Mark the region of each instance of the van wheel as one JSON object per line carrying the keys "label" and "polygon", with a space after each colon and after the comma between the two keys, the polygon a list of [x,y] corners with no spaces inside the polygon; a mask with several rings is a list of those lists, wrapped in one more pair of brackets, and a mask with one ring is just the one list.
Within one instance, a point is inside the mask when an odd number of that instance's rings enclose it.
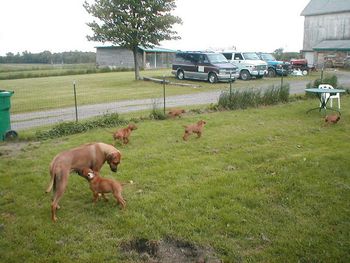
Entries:
{"label": "van wheel", "polygon": [[267,76],[270,77],[275,77],[276,75],[276,71],[274,69],[270,68],[268,70]]}
{"label": "van wheel", "polygon": [[214,83],[218,82],[218,79],[216,74],[214,73],[210,73],[208,77],[208,81],[213,84]]}
{"label": "van wheel", "polygon": [[179,80],[183,80],[185,78],[184,71],[182,70],[178,70],[177,73],[177,77]]}
{"label": "van wheel", "polygon": [[248,70],[242,70],[240,74],[240,78],[243,80],[250,80],[251,78],[251,76]]}

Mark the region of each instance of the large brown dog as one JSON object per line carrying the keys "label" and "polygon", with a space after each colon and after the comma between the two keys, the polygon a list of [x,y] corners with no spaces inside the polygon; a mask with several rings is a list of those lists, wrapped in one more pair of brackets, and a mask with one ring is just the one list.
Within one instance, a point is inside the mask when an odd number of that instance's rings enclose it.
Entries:
{"label": "large brown dog", "polygon": [[129,137],[132,131],[137,129],[137,126],[134,124],[129,124],[127,127],[123,128],[120,129],[116,131],[113,135],[114,140],[116,141],[117,139],[124,143],[124,144],[128,144],[129,142]]}
{"label": "large brown dog", "polygon": [[80,173],[84,167],[88,167],[95,171],[100,171],[104,163],[107,161],[112,171],[116,172],[121,159],[121,153],[116,148],[111,145],[100,143],[91,143],[60,153],[55,156],[50,165],[50,170],[51,180],[46,192],[50,192],[53,187],[54,189],[54,194],[51,206],[51,217],[54,222],[57,221],[56,211],[59,207],[58,203],[64,192],[68,182],[68,177],[71,172],[75,172]]}
{"label": "large brown dog", "polygon": [[122,209],[126,207],[126,203],[121,194],[122,192],[122,184],[112,179],[100,177],[99,172],[94,171],[89,168],[84,168],[81,173],[86,178],[87,178],[90,183],[90,188],[93,193],[93,201],[95,204],[99,196],[99,194],[102,194],[102,196],[106,201],[108,200],[105,196],[104,194],[107,193],[113,193],[113,194],[117,201],[120,205]]}
{"label": "large brown dog", "polygon": [[189,136],[193,133],[195,133],[197,134],[197,138],[199,138],[201,137],[203,128],[206,123],[204,120],[201,120],[194,124],[186,126],[184,126],[185,128],[185,132],[183,136],[183,140],[187,140]]}

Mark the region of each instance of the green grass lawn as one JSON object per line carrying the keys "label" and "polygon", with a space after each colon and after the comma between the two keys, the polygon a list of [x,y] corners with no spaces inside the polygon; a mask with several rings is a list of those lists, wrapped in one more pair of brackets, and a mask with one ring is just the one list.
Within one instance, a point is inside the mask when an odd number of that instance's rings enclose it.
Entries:
{"label": "green grass lawn", "polygon": [[[54,225],[50,220],[50,195],[45,195],[44,191],[49,181],[48,167],[51,160],[58,152],[92,141],[112,142],[112,137],[106,130],[100,129],[72,136],[39,142],[0,144],[0,262],[142,262],[141,256],[124,254],[119,248],[126,242],[139,239],[161,240],[167,237],[188,242],[197,246],[210,247],[223,262],[350,262],[350,164],[349,160],[350,152],[350,96],[342,96],[342,118],[337,125],[324,126],[323,120],[318,110],[305,115],[307,109],[317,105],[317,99],[292,102],[287,104],[255,109],[197,114],[187,114],[182,119],[159,121],[142,121],[137,124],[139,128],[131,135],[131,143],[126,146],[118,146],[122,153],[122,161],[117,174],[111,173],[106,165],[102,170],[102,176],[112,177],[124,182],[132,180],[135,184],[125,186],[123,195],[127,200],[127,209],[121,212],[112,199],[107,203],[101,201],[95,206],[91,205],[92,195],[86,181],[75,175],[71,175],[68,188],[61,201],[62,209],[58,211],[59,221]],[[186,142],[182,141],[183,126],[202,119],[208,121],[201,139],[192,138]]]}
{"label": "green grass lawn", "polygon": [[[62,76],[7,80],[0,80],[0,89],[7,90],[12,90],[15,92],[11,99],[12,106],[11,113],[18,113],[32,111],[37,111],[74,106],[74,99],[73,82],[76,82],[77,101],[78,105],[94,104],[101,103],[124,100],[151,98],[159,98],[163,96],[163,85],[148,81],[134,81],[134,72],[113,72],[111,73],[85,74],[81,75]],[[166,85],[166,96],[195,93],[216,90],[228,89],[229,83],[223,83],[211,84],[201,81],[185,81],[185,83],[189,83],[199,87],[194,88],[190,87]],[[262,85],[267,85],[280,84],[280,78],[265,78],[260,80],[243,81],[239,80],[233,84],[233,88],[250,87],[259,87]],[[173,82],[177,82],[184,83],[184,81],[178,81],[171,74],[171,69],[165,69],[163,70],[150,70],[141,72],[141,76],[162,78],[165,77]],[[311,80],[311,76],[299,77],[298,80],[307,79]],[[284,82],[297,79],[294,77],[287,77]],[[312,78],[317,78],[315,74]]]}

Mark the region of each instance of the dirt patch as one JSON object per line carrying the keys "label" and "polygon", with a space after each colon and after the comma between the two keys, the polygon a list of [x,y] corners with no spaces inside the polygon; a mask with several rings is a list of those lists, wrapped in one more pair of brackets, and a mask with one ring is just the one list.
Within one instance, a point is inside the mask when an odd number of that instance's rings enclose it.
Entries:
{"label": "dirt patch", "polygon": [[122,243],[121,248],[126,257],[129,258],[139,260],[143,262],[152,263],[170,263],[174,262],[191,263],[195,262],[202,263],[216,263],[223,262],[215,256],[215,252],[212,248],[196,246],[196,245],[186,241],[177,240],[168,236],[167,238],[160,240],[137,239],[127,242]]}
{"label": "dirt patch", "polygon": [[38,148],[40,144],[40,142],[28,142],[22,141],[20,142],[13,142],[1,143],[0,146],[0,157],[2,156],[6,156],[13,157],[18,155],[18,154],[27,150],[32,150],[30,149]]}

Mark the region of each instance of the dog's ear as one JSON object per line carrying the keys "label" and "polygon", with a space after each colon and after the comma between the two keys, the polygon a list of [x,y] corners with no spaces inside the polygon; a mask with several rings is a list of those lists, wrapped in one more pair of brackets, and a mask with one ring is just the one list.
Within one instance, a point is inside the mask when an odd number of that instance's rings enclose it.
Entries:
{"label": "dog's ear", "polygon": [[86,167],[81,170],[81,175],[87,177],[89,172],[90,172],[90,169]]}
{"label": "dog's ear", "polygon": [[111,162],[115,163],[119,163],[121,159],[121,155],[119,151],[118,152],[114,152],[107,155],[106,159],[108,163],[112,163]]}

